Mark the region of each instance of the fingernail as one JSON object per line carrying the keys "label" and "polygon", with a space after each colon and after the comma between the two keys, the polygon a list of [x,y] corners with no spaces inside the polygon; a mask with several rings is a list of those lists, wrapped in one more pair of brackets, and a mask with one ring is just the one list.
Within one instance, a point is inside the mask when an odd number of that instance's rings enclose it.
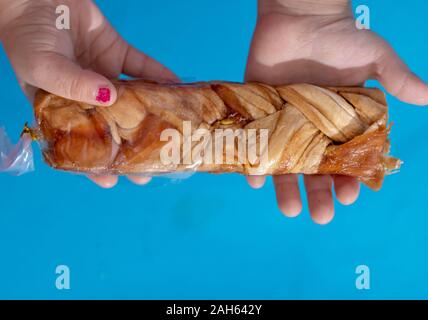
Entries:
{"label": "fingernail", "polygon": [[103,103],[106,103],[110,101],[110,89],[106,87],[101,87],[103,88],[99,88],[96,98],[96,101]]}

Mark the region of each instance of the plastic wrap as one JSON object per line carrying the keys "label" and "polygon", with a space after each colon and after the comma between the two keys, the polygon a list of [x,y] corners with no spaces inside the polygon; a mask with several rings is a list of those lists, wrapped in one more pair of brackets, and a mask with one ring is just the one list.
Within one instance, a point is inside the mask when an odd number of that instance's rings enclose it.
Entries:
{"label": "plastic wrap", "polygon": [[40,90],[36,95],[34,106],[37,125],[31,132],[39,139],[45,161],[55,169],[92,174],[139,174],[154,175],[170,173],[201,172],[223,173],[228,172],[255,175],[272,175],[292,173],[317,174],[342,174],[355,177],[373,189],[379,189],[385,174],[400,167],[400,160],[387,156],[389,150],[386,100],[381,90],[369,88],[324,88],[307,84],[275,86],[258,83],[234,83],[217,81],[186,84],[164,84],[138,80],[119,80],[115,82],[118,92],[118,100],[111,107],[100,107],[65,99]]}
{"label": "plastic wrap", "polygon": [[26,132],[20,138],[17,144],[12,144],[8,137],[4,128],[0,128],[0,172],[8,173],[14,175],[18,176],[25,173],[30,172],[34,170],[33,153],[31,145],[32,139],[31,135]]}

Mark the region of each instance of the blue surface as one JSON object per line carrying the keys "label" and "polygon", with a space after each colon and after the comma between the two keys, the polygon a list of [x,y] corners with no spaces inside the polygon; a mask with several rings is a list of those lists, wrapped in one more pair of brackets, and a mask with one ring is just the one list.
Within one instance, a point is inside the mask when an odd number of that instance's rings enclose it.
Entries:
{"label": "blue surface", "polygon": [[[277,210],[272,182],[260,191],[249,189],[242,177],[235,175],[212,176],[200,174],[179,183],[161,179],[146,187],[137,187],[123,179],[118,187],[111,190],[100,189],[83,177],[53,171],[41,162],[40,153],[36,151],[36,171],[20,177],[0,175],[0,298],[53,298],[57,299],[82,298],[255,298],[259,299],[342,298],[428,298],[428,211],[426,207],[427,129],[428,110],[404,104],[389,96],[390,116],[395,124],[392,132],[393,152],[406,162],[399,174],[388,177],[382,190],[376,194],[364,187],[359,201],[350,207],[337,206],[335,220],[327,226],[315,225],[310,219],[306,205],[302,215],[294,219],[286,219]],[[256,1],[241,0],[229,1],[124,1],[102,0],[100,6],[112,23],[127,40],[157,58],[184,78],[242,80],[247,51],[256,16]],[[401,5],[387,1],[364,1],[371,8],[371,27],[387,39],[416,73],[428,80],[426,17],[428,2],[421,0]],[[0,51],[0,88],[1,93],[0,124],[5,125],[11,137],[17,137],[25,121],[32,118],[31,107],[20,90],[4,52]],[[369,265],[371,273],[371,289],[359,291],[355,286],[355,267],[361,264]],[[69,266],[71,273],[71,290],[57,290],[55,286],[55,267],[62,264]]]}

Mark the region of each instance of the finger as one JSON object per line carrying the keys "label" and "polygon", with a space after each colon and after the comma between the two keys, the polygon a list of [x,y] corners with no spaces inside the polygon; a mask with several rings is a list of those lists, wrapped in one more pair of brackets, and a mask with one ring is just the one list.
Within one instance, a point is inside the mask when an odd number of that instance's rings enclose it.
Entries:
{"label": "finger", "polygon": [[300,193],[298,185],[298,176],[294,174],[288,174],[284,175],[274,176],[274,183],[275,187],[278,206],[281,211],[285,216],[290,217],[295,217],[300,213],[302,209],[302,205]]}
{"label": "finger", "polygon": [[257,189],[261,188],[264,186],[266,178],[264,177],[266,176],[246,176],[247,181],[252,188]]}
{"label": "finger", "polygon": [[22,90],[25,94],[29,100],[29,101],[33,103],[34,101],[35,95],[38,89],[30,85],[21,79],[18,79],[19,84]]}
{"label": "finger", "polygon": [[390,94],[407,103],[418,105],[428,105],[428,85],[412,72],[394,51],[391,47],[386,55],[384,55],[379,62],[379,73],[376,77]]}
{"label": "finger", "polygon": [[133,47],[129,45],[128,48],[123,65],[123,73],[132,77],[143,78],[165,81],[170,82],[180,82],[180,79],[171,71],[166,67],[157,61],[140,51]]}
{"label": "finger", "polygon": [[351,177],[340,175],[336,175],[333,177],[334,181],[334,186],[336,197],[341,204],[345,205],[349,205],[355,202],[358,198],[360,189],[360,185],[357,179]]}
{"label": "finger", "polygon": [[45,90],[68,99],[74,100],[96,105],[105,106],[111,105],[116,99],[117,94],[114,86],[108,79],[101,75],[89,70],[85,70],[66,57],[56,53],[48,53],[38,57],[34,62],[33,67],[29,71],[28,80],[27,82],[31,85]]}
{"label": "finger", "polygon": [[103,188],[110,188],[114,187],[117,183],[118,181],[118,177],[116,176],[104,176],[88,175],[87,177],[99,186]]}
{"label": "finger", "polygon": [[329,223],[332,219],[334,215],[334,205],[332,195],[332,177],[329,175],[305,175],[304,179],[309,209],[312,219],[317,223],[321,224],[325,224]]}
{"label": "finger", "polygon": [[151,177],[147,177],[135,175],[130,175],[126,177],[132,182],[138,185],[144,185],[148,184],[151,180]]}

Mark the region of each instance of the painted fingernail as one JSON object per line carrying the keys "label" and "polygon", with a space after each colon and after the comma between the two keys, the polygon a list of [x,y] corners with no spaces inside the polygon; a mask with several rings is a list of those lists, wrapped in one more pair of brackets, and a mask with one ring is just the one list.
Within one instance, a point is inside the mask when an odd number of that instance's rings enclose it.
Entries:
{"label": "painted fingernail", "polygon": [[96,98],[96,101],[103,103],[106,103],[110,101],[110,89],[106,87],[102,87],[104,88],[99,88]]}

